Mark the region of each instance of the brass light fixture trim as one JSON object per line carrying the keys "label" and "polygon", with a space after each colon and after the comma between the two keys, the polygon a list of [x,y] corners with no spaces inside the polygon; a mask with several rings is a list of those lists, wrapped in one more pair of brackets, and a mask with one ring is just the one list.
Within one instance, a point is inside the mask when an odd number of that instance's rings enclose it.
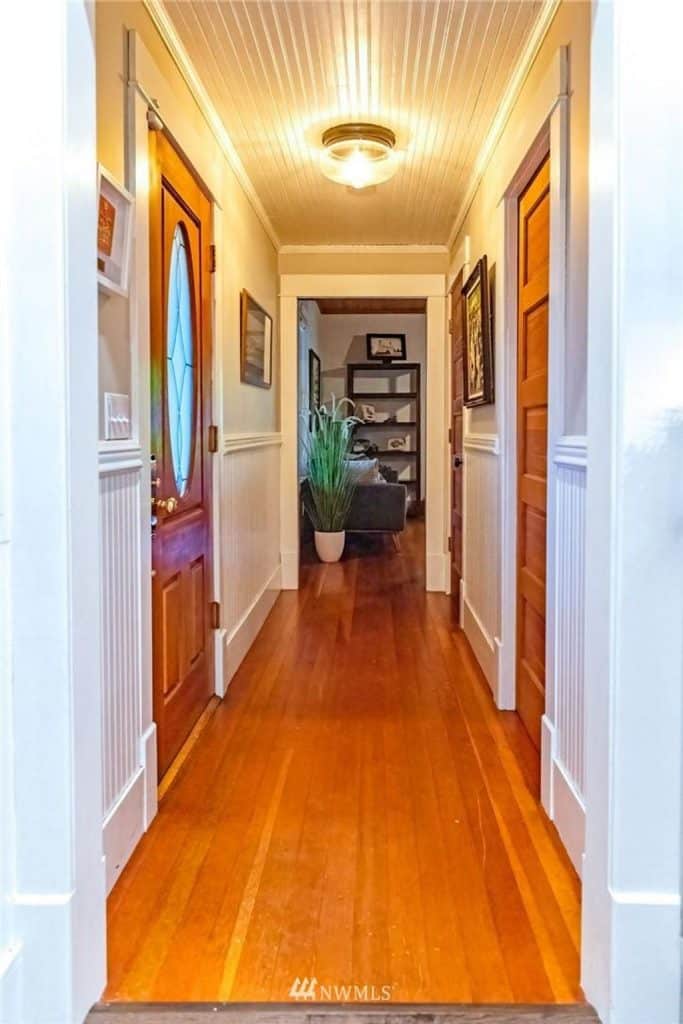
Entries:
{"label": "brass light fixture trim", "polygon": [[339,143],[358,141],[374,142],[386,149],[393,149],[396,144],[396,137],[393,131],[383,126],[370,123],[345,123],[328,128],[322,135],[322,144],[326,149]]}

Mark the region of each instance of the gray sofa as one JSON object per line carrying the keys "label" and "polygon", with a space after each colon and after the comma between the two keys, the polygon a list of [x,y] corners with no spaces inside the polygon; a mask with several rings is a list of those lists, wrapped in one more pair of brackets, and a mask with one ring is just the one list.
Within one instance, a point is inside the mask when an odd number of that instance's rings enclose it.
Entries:
{"label": "gray sofa", "polygon": [[[356,487],[345,527],[348,532],[377,533],[388,533],[397,534],[404,530],[406,523],[407,489],[403,483],[359,483]],[[302,501],[305,509],[305,495],[309,484],[305,479],[301,486]]]}

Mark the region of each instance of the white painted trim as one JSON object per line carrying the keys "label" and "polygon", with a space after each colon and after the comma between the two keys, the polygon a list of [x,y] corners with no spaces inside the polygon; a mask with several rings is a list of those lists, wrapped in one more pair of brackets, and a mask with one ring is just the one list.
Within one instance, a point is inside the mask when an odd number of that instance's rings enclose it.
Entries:
{"label": "white painted trim", "polygon": [[474,450],[497,456],[500,454],[500,447],[498,435],[492,434],[470,432],[464,435],[463,442],[463,446],[465,450]]}
{"label": "white painted trim", "polygon": [[278,432],[262,432],[260,433],[234,433],[225,435],[223,441],[223,453],[226,455],[230,453],[247,449],[275,446],[280,446],[282,443],[282,434]]}
{"label": "white painted trim", "polygon": [[301,299],[328,298],[428,298],[432,297],[445,298],[445,274],[319,274],[284,274],[280,280],[280,296]]}
{"label": "white painted trim", "polygon": [[450,251],[446,244],[421,245],[417,244],[391,245],[362,245],[358,244],[338,245],[310,244],[312,245],[282,245],[279,250],[279,255],[347,255],[351,254],[404,255],[446,255]]}
{"label": "white painted trim", "polygon": [[256,596],[238,624],[229,635],[224,635],[224,661],[223,689],[219,696],[224,696],[232,679],[261,629],[277,599],[281,588],[281,568],[278,566]]}
{"label": "white painted trim", "polygon": [[587,468],[587,437],[584,435],[567,435],[561,437],[556,441],[552,457],[555,465],[560,466],[583,468]]}
{"label": "white painted trim", "polygon": [[465,192],[465,196],[455,217],[448,241],[448,248],[451,249],[463,225],[472,202],[488,165],[505,128],[529,73],[560,4],[560,0],[545,0],[535,25],[514,71],[510,77],[508,86],[477,157],[475,167]]}
{"label": "white painted trim", "polygon": [[495,699],[498,689],[498,649],[497,642],[489,634],[469,600],[465,588],[464,592],[462,622],[463,629],[471,645],[477,660],[485,676]]}
{"label": "white painted trim", "polygon": [[[561,46],[530,105],[538,120],[529,119],[526,136],[516,141],[515,156],[520,162],[507,168],[509,186],[499,208],[501,244],[497,256],[498,265],[504,268],[497,280],[496,306],[501,311],[498,328],[504,340],[499,352],[497,390],[500,406],[501,459],[500,474],[501,541],[501,666],[498,707],[515,708],[516,646],[517,505],[517,428],[516,424],[517,356],[517,236],[518,198],[535,171],[542,153],[549,148],[551,167],[550,220],[550,273],[548,387],[549,412],[548,431],[548,451],[554,452],[564,425],[564,372],[566,317],[567,240],[569,148],[568,50]],[[554,637],[555,466],[549,458],[547,522],[547,572],[546,663],[552,666]]]}
{"label": "white painted trim", "polygon": [[544,714],[541,725],[541,802],[549,817],[554,823],[577,873],[581,878],[583,867],[585,840],[585,826],[586,814],[584,801],[576,789],[568,773],[556,754],[556,729],[548,716]]}
{"label": "white painted trim", "polygon": [[106,891],[109,895],[144,832],[145,804],[145,770],[140,766],[135,773],[105,818],[102,826],[103,844],[105,863]]}
{"label": "white painted trim", "polygon": [[[200,111],[260,222],[276,249],[279,249],[280,241],[276,231],[248,175],[226,128],[188,54],[160,0],[143,0],[145,6],[188,87]],[[165,123],[173,107],[162,103],[158,112]],[[157,95],[148,91],[147,95]]]}
{"label": "white painted trim", "polygon": [[448,481],[444,454],[447,450],[446,361],[448,357],[445,274],[416,275],[396,274],[385,275],[339,274],[307,275],[281,275],[280,289],[281,385],[280,398],[281,420],[281,553],[283,589],[297,589],[299,574],[299,484],[297,439],[298,435],[298,299],[343,297],[390,298],[422,297],[427,299],[426,316],[427,366],[425,491],[426,495],[426,585],[428,590],[446,591],[449,585],[448,528],[447,500],[444,492]]}

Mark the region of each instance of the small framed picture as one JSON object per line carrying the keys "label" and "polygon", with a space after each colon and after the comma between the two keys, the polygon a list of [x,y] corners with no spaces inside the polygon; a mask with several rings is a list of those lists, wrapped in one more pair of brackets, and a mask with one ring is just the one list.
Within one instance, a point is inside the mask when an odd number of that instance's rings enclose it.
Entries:
{"label": "small framed picture", "polygon": [[241,291],[241,382],[264,388],[270,388],[272,383],[272,318],[254,299],[245,289]]}
{"label": "small framed picture", "polygon": [[362,403],[360,405],[360,415],[363,421],[367,423],[371,423],[376,422],[376,409],[373,405]]}
{"label": "small framed picture", "polygon": [[128,294],[129,271],[132,229],[132,221],[134,197],[122,187],[104,167],[98,164],[98,211],[97,256],[98,285],[103,291],[124,296]]}
{"label": "small framed picture", "polygon": [[483,256],[478,262],[462,289],[465,336],[464,381],[464,405],[469,407],[494,403],[493,350],[489,309],[487,258]]}
{"label": "small framed picture", "polygon": [[321,406],[321,361],[318,355],[313,349],[309,349],[309,411],[312,413]]}
{"label": "small framed picture", "polygon": [[387,362],[398,360],[407,360],[406,334],[386,334],[368,333],[366,337],[367,341],[367,359],[371,360]]}

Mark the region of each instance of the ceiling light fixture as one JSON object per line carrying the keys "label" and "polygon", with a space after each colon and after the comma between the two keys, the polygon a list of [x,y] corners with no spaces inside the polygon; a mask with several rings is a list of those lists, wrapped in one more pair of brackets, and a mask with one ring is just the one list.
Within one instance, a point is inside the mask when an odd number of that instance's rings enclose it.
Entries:
{"label": "ceiling light fixture", "polygon": [[398,166],[398,154],[395,149],[396,135],[387,127],[366,123],[346,123],[329,128],[322,135],[323,153],[321,159],[321,169],[324,175],[333,181],[358,189],[379,184],[393,176]]}

